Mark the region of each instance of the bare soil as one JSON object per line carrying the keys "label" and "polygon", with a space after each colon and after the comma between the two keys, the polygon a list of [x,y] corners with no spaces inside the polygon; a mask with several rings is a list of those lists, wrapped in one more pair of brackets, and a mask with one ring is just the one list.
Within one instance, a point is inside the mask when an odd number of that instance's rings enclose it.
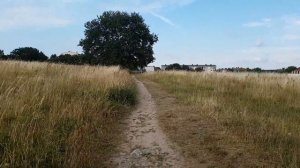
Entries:
{"label": "bare soil", "polygon": [[126,138],[119,148],[119,153],[117,153],[113,159],[112,164],[117,167],[123,168],[136,167],[187,167],[182,156],[176,151],[177,147],[170,143],[168,139],[161,129],[159,124],[157,111],[155,103],[151,95],[146,88],[140,81],[136,80],[137,85],[139,93],[139,103],[136,110],[126,119],[125,124],[126,129],[124,133]]}

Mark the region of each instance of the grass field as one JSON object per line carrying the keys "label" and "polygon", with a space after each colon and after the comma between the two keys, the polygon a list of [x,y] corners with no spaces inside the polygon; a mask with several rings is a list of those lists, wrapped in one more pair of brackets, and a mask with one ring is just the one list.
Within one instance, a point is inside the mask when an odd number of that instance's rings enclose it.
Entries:
{"label": "grass field", "polygon": [[134,105],[136,98],[136,89],[131,77],[127,71],[121,70],[117,67],[100,67],[59,65],[43,63],[30,63],[7,61],[0,61],[0,68],[0,167],[102,167],[109,157],[118,141],[120,133],[118,122],[129,110]]}
{"label": "grass field", "polygon": [[[191,123],[200,122],[206,118],[210,118],[214,123],[213,125],[228,130],[225,134],[229,134],[235,137],[234,144],[241,142],[250,145],[254,149],[254,153],[257,154],[261,161],[266,163],[260,165],[280,167],[300,167],[300,78],[273,74],[213,73],[173,72],[160,72],[156,73],[148,73],[141,76],[139,79],[152,81],[171,94],[175,96],[179,103],[194,110],[184,111],[183,117],[190,118],[183,122],[184,119],[177,120],[173,125],[168,123],[166,119],[161,123],[165,126],[166,133],[172,127],[177,130],[171,136],[175,141],[179,142],[179,146],[190,150],[185,152],[196,158],[201,157],[199,152],[195,151],[197,147],[204,144],[200,143],[202,134],[199,137],[199,127],[194,129]],[[171,112],[166,117],[173,118],[179,111]],[[218,145],[225,143],[222,141],[217,141]],[[221,158],[228,154],[224,151]],[[205,142],[210,143],[213,139],[209,139]],[[189,140],[194,138],[194,141]]]}

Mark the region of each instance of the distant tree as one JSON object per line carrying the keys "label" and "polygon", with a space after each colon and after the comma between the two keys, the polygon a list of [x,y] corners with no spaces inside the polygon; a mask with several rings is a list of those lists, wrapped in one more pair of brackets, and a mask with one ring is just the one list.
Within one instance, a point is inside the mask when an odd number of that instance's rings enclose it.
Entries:
{"label": "distant tree", "polygon": [[0,49],[0,60],[6,60],[7,58],[7,57],[2,49],[1,51]]}
{"label": "distant tree", "polygon": [[182,70],[182,68],[180,64],[176,63],[172,64],[169,64],[171,65],[167,66],[165,70]]}
{"label": "distant tree", "polygon": [[251,70],[254,72],[262,72],[262,69],[258,67]]}
{"label": "distant tree", "polygon": [[5,55],[3,50],[0,50],[0,57]]}
{"label": "distant tree", "polygon": [[29,47],[25,47],[23,48],[19,48],[12,51],[9,56],[9,59],[23,60],[26,61],[44,61],[48,59],[48,57],[42,52],[35,48]]}
{"label": "distant tree", "polygon": [[93,20],[86,23],[85,26],[85,38],[80,41],[79,45],[82,46],[85,54],[98,64],[105,65],[119,65],[125,68],[132,69],[142,68],[153,62],[155,59],[153,56],[153,46],[158,40],[157,35],[150,33],[149,27],[144,23],[144,19],[137,13],[129,13],[117,11],[108,11],[110,12],[105,12],[100,16]]}
{"label": "distant tree", "polygon": [[197,72],[201,72],[205,70],[201,67],[199,67],[194,70]]}
{"label": "distant tree", "polygon": [[52,60],[57,59],[57,55],[55,54],[53,54],[50,56],[50,60]]}
{"label": "distant tree", "polygon": [[190,71],[193,69],[189,69],[191,68],[187,65],[182,65],[181,68],[181,70]]}
{"label": "distant tree", "polygon": [[92,65],[97,65],[98,63],[97,62],[97,58],[89,54],[81,54],[82,63]]}
{"label": "distant tree", "polygon": [[75,55],[63,54],[65,55],[61,55],[55,58],[55,57],[52,59],[50,59],[50,62],[59,63],[67,64],[76,65],[82,65],[83,63],[82,55]]}
{"label": "distant tree", "polygon": [[284,71],[284,72],[289,73],[290,73],[298,68],[294,66],[291,66],[287,67]]}

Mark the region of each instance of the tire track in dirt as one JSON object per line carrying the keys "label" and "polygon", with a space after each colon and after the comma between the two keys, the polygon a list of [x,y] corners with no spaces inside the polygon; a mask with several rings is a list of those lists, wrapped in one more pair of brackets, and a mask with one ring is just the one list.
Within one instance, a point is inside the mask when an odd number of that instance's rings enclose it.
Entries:
{"label": "tire track in dirt", "polygon": [[151,95],[143,84],[143,83],[135,79],[136,81],[139,93],[139,103],[136,110],[134,111],[126,121],[126,141],[121,144],[119,151],[120,151],[113,159],[114,165],[117,167],[127,168],[132,167],[184,167],[184,160],[182,156],[176,151],[168,141],[166,135],[162,131],[159,125],[157,117],[157,112],[156,107]]}

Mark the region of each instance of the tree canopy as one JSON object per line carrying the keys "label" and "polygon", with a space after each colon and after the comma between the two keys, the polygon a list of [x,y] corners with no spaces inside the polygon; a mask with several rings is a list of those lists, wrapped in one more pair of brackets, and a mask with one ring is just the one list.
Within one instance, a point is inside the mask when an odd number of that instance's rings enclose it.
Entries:
{"label": "tree canopy", "polygon": [[191,70],[189,66],[185,65],[180,65],[179,63],[175,63],[173,64],[172,64],[166,67],[166,70],[181,70],[190,71]]}
{"label": "tree canopy", "polygon": [[84,54],[95,58],[94,60],[97,64],[104,65],[119,65],[125,68],[132,69],[143,68],[156,59],[153,56],[153,46],[158,40],[158,36],[150,32],[149,27],[145,23],[143,18],[137,13],[130,13],[115,11],[108,11],[99,16],[95,19],[86,23],[85,26],[85,38],[80,41],[79,45],[83,47]]}
{"label": "tree canopy", "polygon": [[295,66],[291,66],[287,67],[285,70],[284,68],[284,72],[289,73],[290,73],[297,69],[297,67]]}
{"label": "tree canopy", "polygon": [[89,64],[88,62],[84,62],[85,60],[84,58],[85,56],[81,54],[77,55],[75,55],[63,54],[58,56],[54,54],[52,56],[51,54],[51,58],[50,56],[49,62],[58,63],[68,64],[75,65],[81,65],[86,63]]}
{"label": "tree canopy", "polygon": [[9,56],[9,59],[13,59],[27,61],[44,61],[48,59],[48,57],[42,52],[35,48],[29,47],[22,47],[24,48],[19,48],[12,51]]}

